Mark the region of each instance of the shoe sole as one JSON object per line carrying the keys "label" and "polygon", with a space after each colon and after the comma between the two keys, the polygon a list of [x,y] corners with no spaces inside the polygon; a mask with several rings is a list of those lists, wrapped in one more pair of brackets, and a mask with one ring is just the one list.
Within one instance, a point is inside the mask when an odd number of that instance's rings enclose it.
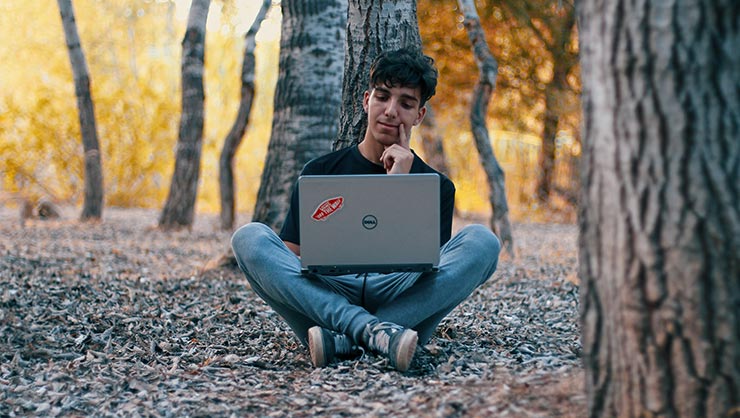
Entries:
{"label": "shoe sole", "polygon": [[395,365],[396,369],[402,372],[406,371],[410,366],[414,356],[418,340],[418,332],[408,329],[403,332],[400,338],[395,360]]}
{"label": "shoe sole", "polygon": [[312,363],[317,368],[326,366],[326,359],[324,342],[322,329],[318,326],[314,326],[308,330],[308,341],[309,351]]}

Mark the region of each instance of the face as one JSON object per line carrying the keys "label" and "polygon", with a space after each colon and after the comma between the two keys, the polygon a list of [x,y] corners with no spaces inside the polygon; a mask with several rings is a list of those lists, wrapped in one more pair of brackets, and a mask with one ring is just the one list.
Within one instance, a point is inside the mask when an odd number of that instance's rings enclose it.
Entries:
{"label": "face", "polygon": [[412,127],[418,125],[422,120],[426,111],[425,107],[421,107],[420,88],[400,87],[389,87],[381,84],[370,91],[366,91],[364,95],[363,106],[368,115],[368,129],[365,138],[373,140],[385,146],[389,146],[399,142],[399,126],[403,124],[408,139]]}

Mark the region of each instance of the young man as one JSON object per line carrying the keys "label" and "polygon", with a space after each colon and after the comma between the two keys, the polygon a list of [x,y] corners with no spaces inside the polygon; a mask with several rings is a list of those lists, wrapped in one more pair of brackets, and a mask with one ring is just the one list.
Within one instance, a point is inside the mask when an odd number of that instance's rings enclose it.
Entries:
{"label": "young man", "polygon": [[337,359],[357,356],[366,349],[389,358],[391,366],[401,371],[408,370],[417,346],[426,342],[442,319],[494,273],[500,249],[500,242],[489,229],[479,225],[467,226],[451,239],[455,188],[450,180],[424,163],[409,147],[410,130],[422,121],[426,112],[425,103],[435,93],[437,74],[432,59],[416,51],[404,49],[380,54],[370,69],[369,90],[364,93],[363,106],[368,118],[368,126],[361,143],[314,159],[305,165],[301,175],[437,173],[440,177],[441,248],[439,270],[431,273],[402,273],[332,276],[302,275],[300,261],[300,236],[298,216],[298,189],[294,187],[290,208],[279,236],[264,224],[250,223],[237,230],[232,238],[232,247],[239,265],[255,292],[284,318],[303,344],[308,347],[314,367],[322,367]]}

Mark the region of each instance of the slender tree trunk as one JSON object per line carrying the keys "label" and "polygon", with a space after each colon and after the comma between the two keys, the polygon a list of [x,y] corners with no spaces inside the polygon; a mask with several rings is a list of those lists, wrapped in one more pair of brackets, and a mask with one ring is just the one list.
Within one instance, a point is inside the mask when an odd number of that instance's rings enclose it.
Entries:
{"label": "slender tree trunk", "polygon": [[81,220],[98,220],[102,217],[103,201],[103,178],[94,107],[90,89],[90,79],[85,57],[77,30],[73,6],[71,0],[57,0],[59,7],[73,74],[78,107],[78,111],[84,154],[84,166],[85,180],[83,209],[81,215]]}
{"label": "slender tree trunk", "polygon": [[358,143],[362,139],[367,126],[367,119],[362,106],[363,95],[368,87],[368,76],[371,64],[380,52],[411,46],[421,49],[421,41],[418,28],[416,0],[349,0],[348,17],[346,35],[347,39],[344,60],[344,72],[339,133],[332,147],[336,150]]}
{"label": "slender tree trunk", "polygon": [[427,104],[427,112],[420,126],[420,133],[426,161],[429,165],[438,171],[447,175],[450,175],[443,143],[436,121],[436,116],[431,106]]}
{"label": "slender tree trunk", "polygon": [[548,201],[553,187],[553,179],[556,155],[556,139],[560,117],[565,111],[561,97],[568,87],[567,76],[574,64],[571,59],[568,47],[575,22],[575,11],[569,6],[567,9],[563,9],[565,13],[564,17],[551,31],[554,39],[548,47],[552,55],[553,71],[553,78],[545,85],[545,103],[542,145],[540,155],[540,173],[537,186],[537,198],[544,203]]}
{"label": "slender tree trunk", "polygon": [[[545,101],[544,120],[542,138],[542,143],[539,160],[540,170],[539,176],[536,188],[536,193],[540,202],[548,202],[550,197],[556,156],[556,142],[557,130],[560,117],[560,112],[557,108],[559,103],[559,93],[552,80],[545,88]],[[557,69],[557,63],[554,63]]]}
{"label": "slender tree trunk", "polygon": [[578,7],[583,81],[584,141],[580,247],[581,305],[589,415],[593,417],[737,417],[740,405],[740,199],[740,97],[737,90],[740,77],[740,4],[736,0],[639,2],[619,0],[583,0]]}
{"label": "slender tree trunk", "polygon": [[175,161],[175,165],[168,197],[159,221],[159,226],[164,229],[190,227],[193,223],[200,167],[204,118],[204,102],[205,98],[203,80],[205,52],[205,28],[210,4],[210,0],[193,0],[190,8],[187,26],[182,45],[182,110]]}
{"label": "slender tree trunk", "polygon": [[261,23],[264,19],[272,0],[264,0],[262,5],[252,25],[245,36],[245,46],[241,77],[241,98],[236,119],[225,139],[219,162],[219,178],[221,210],[220,214],[221,228],[225,230],[230,230],[234,227],[235,213],[235,183],[233,171],[233,159],[241,143],[248,124],[253,99],[255,92],[255,82],[254,78],[255,70],[255,38]]}
{"label": "slender tree trunk", "polygon": [[497,161],[492,148],[486,121],[488,105],[494,89],[497,75],[497,64],[488,47],[473,0],[459,0],[459,4],[465,15],[464,22],[479,69],[479,80],[475,88],[471,111],[471,126],[480,160],[487,177],[490,192],[489,196],[492,212],[490,227],[499,237],[509,253],[513,255],[513,238],[508,213],[508,204],[506,198],[504,173]]}
{"label": "slender tree trunk", "polygon": [[276,88],[272,132],[254,213],[253,221],[263,223],[276,230],[280,229],[288,208],[292,187],[300,171],[306,162],[331,150],[331,144],[337,133],[337,120],[341,103],[340,90],[342,79],[343,51],[347,8],[346,0],[282,0],[281,5],[283,15],[280,52],[279,76]]}

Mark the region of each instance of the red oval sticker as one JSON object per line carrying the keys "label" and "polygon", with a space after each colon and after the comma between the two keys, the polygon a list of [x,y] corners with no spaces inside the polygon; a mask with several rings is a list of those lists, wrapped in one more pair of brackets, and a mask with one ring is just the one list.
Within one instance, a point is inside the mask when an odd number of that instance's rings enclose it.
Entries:
{"label": "red oval sticker", "polygon": [[343,204],[344,198],[340,196],[331,198],[324,201],[319,205],[313,214],[312,218],[317,221],[324,221],[331,215],[337,211],[342,208]]}

